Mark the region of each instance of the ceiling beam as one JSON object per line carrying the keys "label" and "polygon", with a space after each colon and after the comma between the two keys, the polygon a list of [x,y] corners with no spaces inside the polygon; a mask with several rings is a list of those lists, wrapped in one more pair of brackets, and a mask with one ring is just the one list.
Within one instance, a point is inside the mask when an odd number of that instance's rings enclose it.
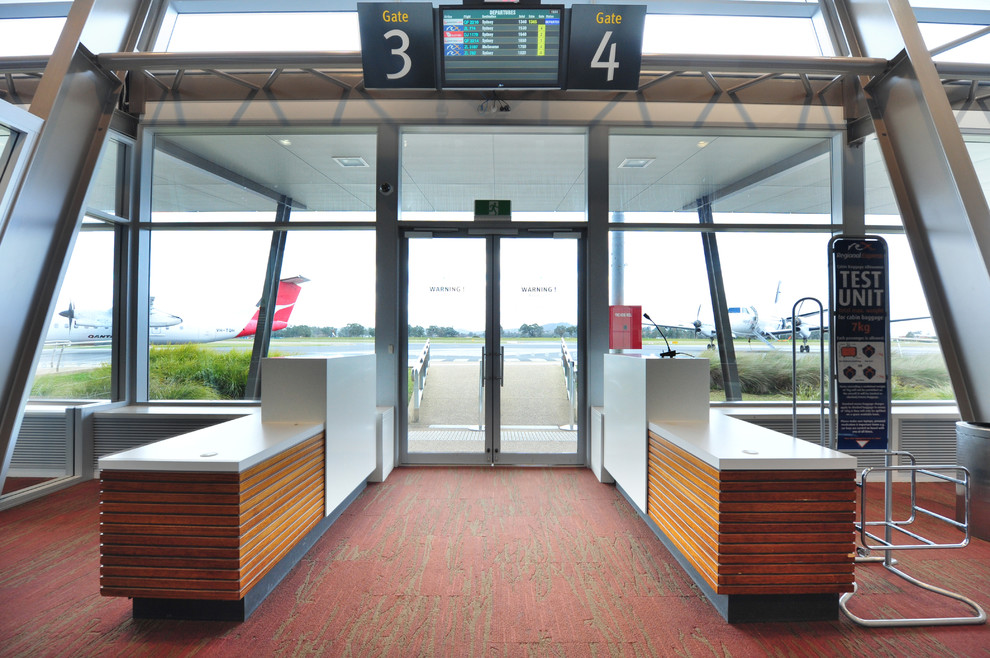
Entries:
{"label": "ceiling beam", "polygon": [[[227,183],[235,185],[276,203],[280,203],[285,197],[285,195],[243,175],[226,168],[199,155],[162,137],[158,137],[155,142],[156,150],[175,158]],[[306,205],[293,199],[291,208],[301,210],[307,210]]]}

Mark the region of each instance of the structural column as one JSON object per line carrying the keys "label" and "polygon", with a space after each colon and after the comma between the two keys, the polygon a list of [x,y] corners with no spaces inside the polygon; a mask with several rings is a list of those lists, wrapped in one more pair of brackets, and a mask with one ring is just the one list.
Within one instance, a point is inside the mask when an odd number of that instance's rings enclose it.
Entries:
{"label": "structural column", "polygon": [[990,353],[973,346],[972,328],[990,324],[990,308],[984,302],[990,298],[990,210],[945,92],[908,0],[832,0],[844,27],[852,54],[891,59],[889,69],[866,84],[867,100],[911,248],[948,367],[962,419],[970,421],[990,421]]}
{"label": "structural column", "polygon": [[5,479],[33,373],[78,228],[88,186],[107,135],[121,81],[98,66],[92,53],[126,50],[134,45],[149,3],[139,0],[78,0],[72,4],[63,32],[42,78],[29,111],[45,120],[35,149],[30,158],[0,235],[0,280],[7,282],[4,305],[13,312],[0,314],[0,330],[8,339],[8,347],[0,353],[0,482]]}

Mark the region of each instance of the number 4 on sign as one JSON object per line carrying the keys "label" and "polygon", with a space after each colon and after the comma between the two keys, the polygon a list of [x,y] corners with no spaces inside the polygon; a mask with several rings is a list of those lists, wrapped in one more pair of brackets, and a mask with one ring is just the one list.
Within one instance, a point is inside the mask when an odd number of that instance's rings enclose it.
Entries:
{"label": "number 4 on sign", "polygon": [[[613,81],[615,70],[619,67],[619,63],[615,61],[616,47],[615,43],[608,43],[612,35],[612,31],[606,31],[590,64],[590,68],[603,68],[607,69],[606,81]],[[609,54],[609,59],[606,61],[602,61],[602,56],[607,45],[610,45]]]}

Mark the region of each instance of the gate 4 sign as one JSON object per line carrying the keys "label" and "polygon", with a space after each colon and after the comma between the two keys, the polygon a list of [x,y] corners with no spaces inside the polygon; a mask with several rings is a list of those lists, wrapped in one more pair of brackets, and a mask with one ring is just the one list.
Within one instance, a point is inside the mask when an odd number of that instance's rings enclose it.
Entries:
{"label": "gate 4 sign", "polygon": [[569,50],[567,72],[567,89],[593,89],[638,90],[642,55],[642,44],[646,10],[645,5],[626,6],[616,5],[575,5],[571,9]]}
{"label": "gate 4 sign", "polygon": [[436,88],[434,27],[432,3],[357,3],[359,21],[365,88]]}
{"label": "gate 4 sign", "polygon": [[830,242],[831,300],[831,349],[837,408],[837,446],[839,450],[868,449],[886,450],[888,446],[890,410],[889,325],[888,278],[886,243],[879,237],[835,238]]}

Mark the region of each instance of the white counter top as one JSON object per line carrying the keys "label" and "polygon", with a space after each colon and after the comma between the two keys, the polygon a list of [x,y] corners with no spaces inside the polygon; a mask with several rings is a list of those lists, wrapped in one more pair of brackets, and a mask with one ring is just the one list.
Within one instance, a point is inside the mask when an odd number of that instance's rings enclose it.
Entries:
{"label": "white counter top", "polygon": [[325,423],[261,422],[260,415],[256,413],[192,432],[99,458],[100,470],[188,471],[203,472],[242,472],[272,456],[284,451],[325,430]]}
{"label": "white counter top", "polygon": [[101,416],[162,416],[195,418],[205,416],[228,417],[243,416],[255,414],[260,415],[260,407],[256,404],[232,405],[160,404],[156,405],[128,405],[97,411],[96,413]]}
{"label": "white counter top", "polygon": [[688,421],[649,421],[649,430],[719,470],[835,470],[856,468],[856,458],[839,452],[731,417],[713,408],[708,422]]}

